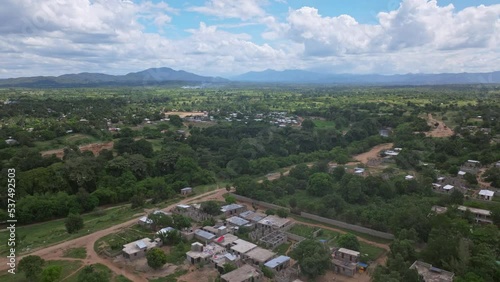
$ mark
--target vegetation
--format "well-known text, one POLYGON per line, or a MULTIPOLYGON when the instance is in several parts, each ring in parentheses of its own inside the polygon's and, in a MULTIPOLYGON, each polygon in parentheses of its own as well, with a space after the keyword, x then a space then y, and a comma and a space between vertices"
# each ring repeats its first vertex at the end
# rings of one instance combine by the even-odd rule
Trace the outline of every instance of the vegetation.
POLYGON ((148 266, 149 266, 155 270, 160 268, 167 263, 167 257, 165 253, 165 252, 158 248, 154 248, 149 250, 146 254, 147 262, 148 266))
POLYGON ((25 276, 28 281, 38 281, 44 265, 45 265, 45 260, 38 256, 32 255, 28 255, 30 256, 23 257, 19 262, 18 268, 20 273, 21 271, 25 276))
POLYGON ((86 248, 82 247, 78 248, 71 248, 64 251, 64 253, 63 257, 74 258, 85 259, 87 256, 86 248))
POLYGON ((311 278, 316 277, 325 273, 325 271, 329 268, 331 255, 329 250, 322 244, 318 241, 308 239, 303 241, 292 251, 291 256, 295 259, 299 261, 299 265, 302 273, 311 278))
POLYGON ((336 242, 339 247, 350 249, 355 251, 359 251, 360 249, 360 244, 356 236, 352 234, 348 233, 347 233, 339 236, 336 242))
POLYGON ((69 214, 65 221, 65 226, 68 233, 74 233, 83 228, 84 224, 84 221, 82 216, 77 214, 69 214))

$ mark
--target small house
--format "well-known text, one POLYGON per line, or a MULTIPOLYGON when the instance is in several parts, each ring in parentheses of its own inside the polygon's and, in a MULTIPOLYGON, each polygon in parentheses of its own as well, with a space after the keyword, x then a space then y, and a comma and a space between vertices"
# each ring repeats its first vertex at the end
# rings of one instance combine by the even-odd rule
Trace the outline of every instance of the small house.
POLYGON ((477 223, 489 223, 489 224, 493 223, 491 216, 491 211, 487 210, 469 207, 463 206, 458 206, 457 209, 463 212, 467 210, 473 214, 474 218, 477 223))
POLYGON ((479 198, 485 200, 491 201, 493 199, 494 195, 494 191, 488 190, 480 190, 480 192, 478 194, 479 198))
POLYGON ((234 227, 239 228, 248 225, 250 222, 247 220, 237 216, 233 216, 231 217, 226 219, 226 226, 229 227, 234 227))
POLYGON ((230 216, 239 214, 245 211, 246 211, 246 207, 242 205, 238 204, 229 204, 231 205, 226 205, 221 207, 220 211, 226 216, 230 216))
POLYGON ((449 193, 451 193, 453 191, 454 187, 455 186, 451 185, 448 184, 442 187, 442 192, 449 193))
POLYGON ((274 271, 278 272, 289 267, 290 263, 290 257, 281 255, 281 256, 275 258, 271 260, 264 264, 264 266, 274 271))
POLYGON ((240 238, 232 234, 228 233, 228 234, 223 235, 215 239, 214 242, 215 243, 223 247, 228 250, 229 250, 232 245, 233 247, 233 243, 240 238))
POLYGON ((277 216, 271 215, 269 215, 257 223, 257 227, 260 229, 267 230, 278 230, 283 228, 293 223, 291 220, 287 218, 282 218, 277 216))
POLYGON ((9 138, 5 140, 5 143, 8 145, 14 145, 18 144, 18 141, 14 139, 11 137, 9 137, 9 138))
POLYGON ((180 191, 182 196, 183 195, 187 195, 192 193, 193 192, 193 188, 191 187, 187 187, 183 188, 180 191))
POLYGON ((231 247, 230 248, 231 253, 238 255, 241 255, 246 253, 252 250, 258 246, 252 243, 241 239, 238 239, 233 242, 231 247))
POLYGON ((405 178, 405 180, 413 180, 414 178, 414 176, 412 175, 406 175, 405 178))
POLYGON ((450 272, 434 267, 430 264, 423 262, 419 261, 415 261, 410 267, 410 269, 415 269, 418 273, 422 281, 427 282, 433 282, 437 281, 442 282, 452 282, 454 277, 454 273, 450 272))
POLYGON ((186 258, 191 264, 204 263, 209 263, 213 256, 221 254, 226 250, 224 248, 212 243, 205 246, 200 243, 196 242, 191 245, 191 250, 186 253, 186 258))
POLYGON ((249 221, 252 223, 256 223, 267 216, 267 215, 260 213, 252 211, 245 211, 245 212, 239 214, 240 217, 249 221))
POLYGON ((253 267, 247 264, 246 264, 241 267, 235 270, 225 274, 221 276, 221 281, 224 282, 259 282, 263 281, 263 275, 260 271, 253 267))
POLYGON ((123 245, 122 253, 125 258, 132 260, 143 257, 145 256, 147 251, 159 245, 159 240, 152 240, 148 238, 143 238, 143 239, 123 245))
POLYGON ((198 229, 194 231, 194 238, 205 243, 211 242, 211 241, 217 236, 213 234, 208 232, 201 229, 198 229))
POLYGON ((271 251, 260 247, 257 247, 244 254, 243 257, 247 259, 257 266, 261 266, 263 265, 277 255, 275 253, 271 251))
POLYGON ((353 277, 356 272, 357 268, 357 264, 359 260, 360 254, 359 252, 344 248, 339 248, 333 252, 332 264, 334 272, 353 277))

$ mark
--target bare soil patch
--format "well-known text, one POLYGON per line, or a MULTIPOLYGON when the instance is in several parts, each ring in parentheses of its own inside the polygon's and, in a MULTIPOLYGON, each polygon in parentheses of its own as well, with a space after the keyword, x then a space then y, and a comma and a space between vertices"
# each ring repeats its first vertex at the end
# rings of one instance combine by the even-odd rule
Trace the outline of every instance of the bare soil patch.
POLYGON ((454 133, 443 121, 433 118, 432 114, 429 113, 427 119, 428 125, 434 128, 424 134, 429 137, 435 137, 440 138, 449 137, 453 135, 454 135, 454 133), (436 126, 434 125, 439 124, 436 126))
POLYGON ((177 115, 181 118, 184 118, 188 116, 203 116, 206 114, 203 112, 186 112, 172 111, 171 111, 163 113, 168 117, 170 115, 177 115))
POLYGON ((392 148, 393 148, 394 144, 392 143, 386 143, 375 146, 367 152, 359 154, 355 156, 354 155, 354 159, 364 164, 368 164, 369 161, 375 159, 380 159, 378 155, 380 151, 384 150, 388 150, 392 148))
MULTIPOLYGON (((109 141, 111 142, 103 143, 92 143, 85 145, 79 146, 79 149, 81 152, 90 151, 95 155, 99 155, 100 151, 104 150, 104 149, 108 150, 112 150, 114 145, 114 141, 109 141)), ((64 151, 65 147, 60 149, 56 149, 44 151, 41 152, 42 157, 50 156, 52 155, 56 155, 56 157, 62 159, 64 156, 64 151)))

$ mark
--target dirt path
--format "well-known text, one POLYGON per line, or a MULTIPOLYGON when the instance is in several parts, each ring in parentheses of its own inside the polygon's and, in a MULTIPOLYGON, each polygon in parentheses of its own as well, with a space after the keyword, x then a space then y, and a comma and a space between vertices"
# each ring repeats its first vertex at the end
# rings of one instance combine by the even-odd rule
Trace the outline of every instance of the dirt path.
MULTIPOLYGON (((112 150, 114 145, 114 141, 109 141, 111 142, 103 143, 100 142, 96 143, 89 143, 91 144, 83 145, 79 146, 79 149, 81 152, 90 151, 95 155, 99 155, 100 151, 104 150, 104 149, 108 150, 112 150)), ((54 155, 55 154, 57 158, 63 159, 64 155, 64 151, 65 147, 60 149, 56 149, 44 151, 40 152, 42 156, 42 157, 54 155)))
POLYGON ((490 188, 491 187, 491 183, 487 182, 486 183, 483 179, 483 175, 488 168, 482 168, 478 171, 477 178, 478 184, 482 187, 486 188, 490 188))
POLYGON ((442 121, 433 118, 432 114, 429 113, 427 118, 428 124, 434 129, 432 129, 424 134, 429 137, 434 137, 441 138, 453 136, 454 134, 453 130, 452 130, 442 121), (435 125, 437 122, 438 126, 436 128, 435 125))
MULTIPOLYGON (((46 260, 65 259, 68 258, 62 258, 64 250, 72 248, 85 247, 87 251, 87 258, 83 261, 84 265, 91 264, 100 263, 105 265, 118 275, 122 275, 133 281, 147 281, 146 276, 143 274, 134 273, 133 270, 126 268, 121 268, 107 259, 101 257, 94 251, 94 243, 100 238, 111 233, 114 233, 120 230, 135 224, 140 217, 138 217, 128 221, 75 239, 67 241, 41 249, 36 250, 30 253, 17 257, 17 261, 28 255, 36 255, 41 257, 46 260)), ((218 190, 205 193, 192 198, 186 198, 179 202, 172 204, 162 210, 167 211, 179 204, 184 204, 194 200, 215 199, 219 199, 227 192, 225 188, 219 188, 218 190)), ((7 260, 4 256, 0 260, 0 271, 4 271, 8 269, 7 260)))
POLYGON ((372 148, 367 152, 359 154, 353 157, 356 160, 364 164, 367 164, 369 160, 379 158, 378 153, 383 150, 388 150, 392 148, 393 148, 394 144, 392 143, 385 143, 383 144, 377 145, 372 148))

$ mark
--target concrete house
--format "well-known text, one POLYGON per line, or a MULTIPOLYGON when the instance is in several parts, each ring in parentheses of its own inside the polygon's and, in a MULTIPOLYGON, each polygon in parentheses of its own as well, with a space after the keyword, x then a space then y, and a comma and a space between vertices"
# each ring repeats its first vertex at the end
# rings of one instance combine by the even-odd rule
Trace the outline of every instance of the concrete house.
POLYGON ((233 243, 240 238, 232 234, 228 233, 228 234, 223 235, 215 239, 214 242, 215 243, 223 247, 228 250, 229 250, 232 245, 233 247, 233 243))
POLYGON ((260 213, 252 211, 246 211, 241 213, 240 213, 239 217, 240 217, 249 221, 252 223, 256 223, 267 216, 267 215, 260 213))
POLYGON ((158 239, 156 240, 152 240, 148 238, 143 238, 143 239, 123 245, 122 253, 125 258, 132 260, 134 260, 145 256, 146 252, 151 249, 157 247, 160 243, 158 239))
POLYGON ((469 207, 463 206, 458 206, 457 209, 463 212, 465 212, 467 210, 471 212, 474 216, 476 222, 479 223, 489 223, 489 224, 493 223, 491 216, 491 211, 487 210, 469 207))
POLYGON ((359 252, 344 248, 339 248, 333 252, 332 264, 334 272, 353 277, 356 272, 357 268, 357 264, 359 260, 360 254, 359 252))
POLYGON ((292 222, 291 220, 287 218, 281 218, 277 216, 271 215, 270 215, 260 220, 257 224, 257 228, 266 230, 278 230, 283 228, 293 223, 292 222))
POLYGON ((191 245, 191 250, 186 253, 186 258, 189 263, 193 264, 202 263, 206 263, 210 262, 213 256, 222 254, 226 251, 224 248, 213 243, 209 244, 205 246, 200 243, 196 242, 191 245))
POLYGON ((182 196, 183 195, 187 195, 192 193, 193 192, 193 188, 191 187, 187 187, 183 188, 180 191, 182 196))
POLYGON ((240 217, 236 216, 231 216, 233 217, 227 218, 225 223, 228 228, 236 229, 236 230, 240 228, 241 227, 248 226, 246 227, 251 227, 251 225, 249 221, 240 217))
POLYGON ((233 242, 231 247, 230 248, 231 253, 238 255, 241 255, 246 253, 252 250, 258 246, 252 243, 241 239, 238 239, 233 242))
POLYGON ((494 195, 494 191, 488 190, 480 190, 479 194, 478 192, 478 197, 481 199, 491 201, 493 199, 494 195))
POLYGON ((278 272, 289 267, 290 263, 290 257, 281 255, 281 256, 275 258, 271 260, 264 264, 264 266, 276 272, 278 272))
MULTIPOLYGON (((142 226, 147 228, 151 228, 151 226, 153 223, 153 221, 152 220, 147 217, 149 216, 143 216, 138 220, 138 224, 142 226)), ((160 210, 157 210, 152 213, 156 215, 158 214, 161 214, 166 216, 170 216, 172 215, 171 213, 160 210)))
POLYGON ((201 229, 196 229, 194 232, 194 237, 195 239, 207 244, 208 243, 212 241, 212 240, 217 236, 213 234, 208 232, 201 229))
POLYGON ((430 264, 423 262, 419 261, 415 261, 410 267, 410 269, 415 269, 424 282, 453 282, 454 273, 450 272, 434 267, 430 264))
POLYGON ((270 260, 276 256, 276 253, 260 247, 256 247, 243 255, 241 256, 246 259, 255 265, 260 267, 270 260))
POLYGON ((229 216, 237 215, 245 211, 246 211, 246 207, 242 205, 236 204, 232 204, 228 205, 222 206, 220 210, 226 217, 229 216))
POLYGON ((241 267, 233 271, 228 273, 221 276, 221 281, 226 282, 259 282, 263 281, 263 275, 260 271, 253 267, 247 264, 246 264, 241 267))

